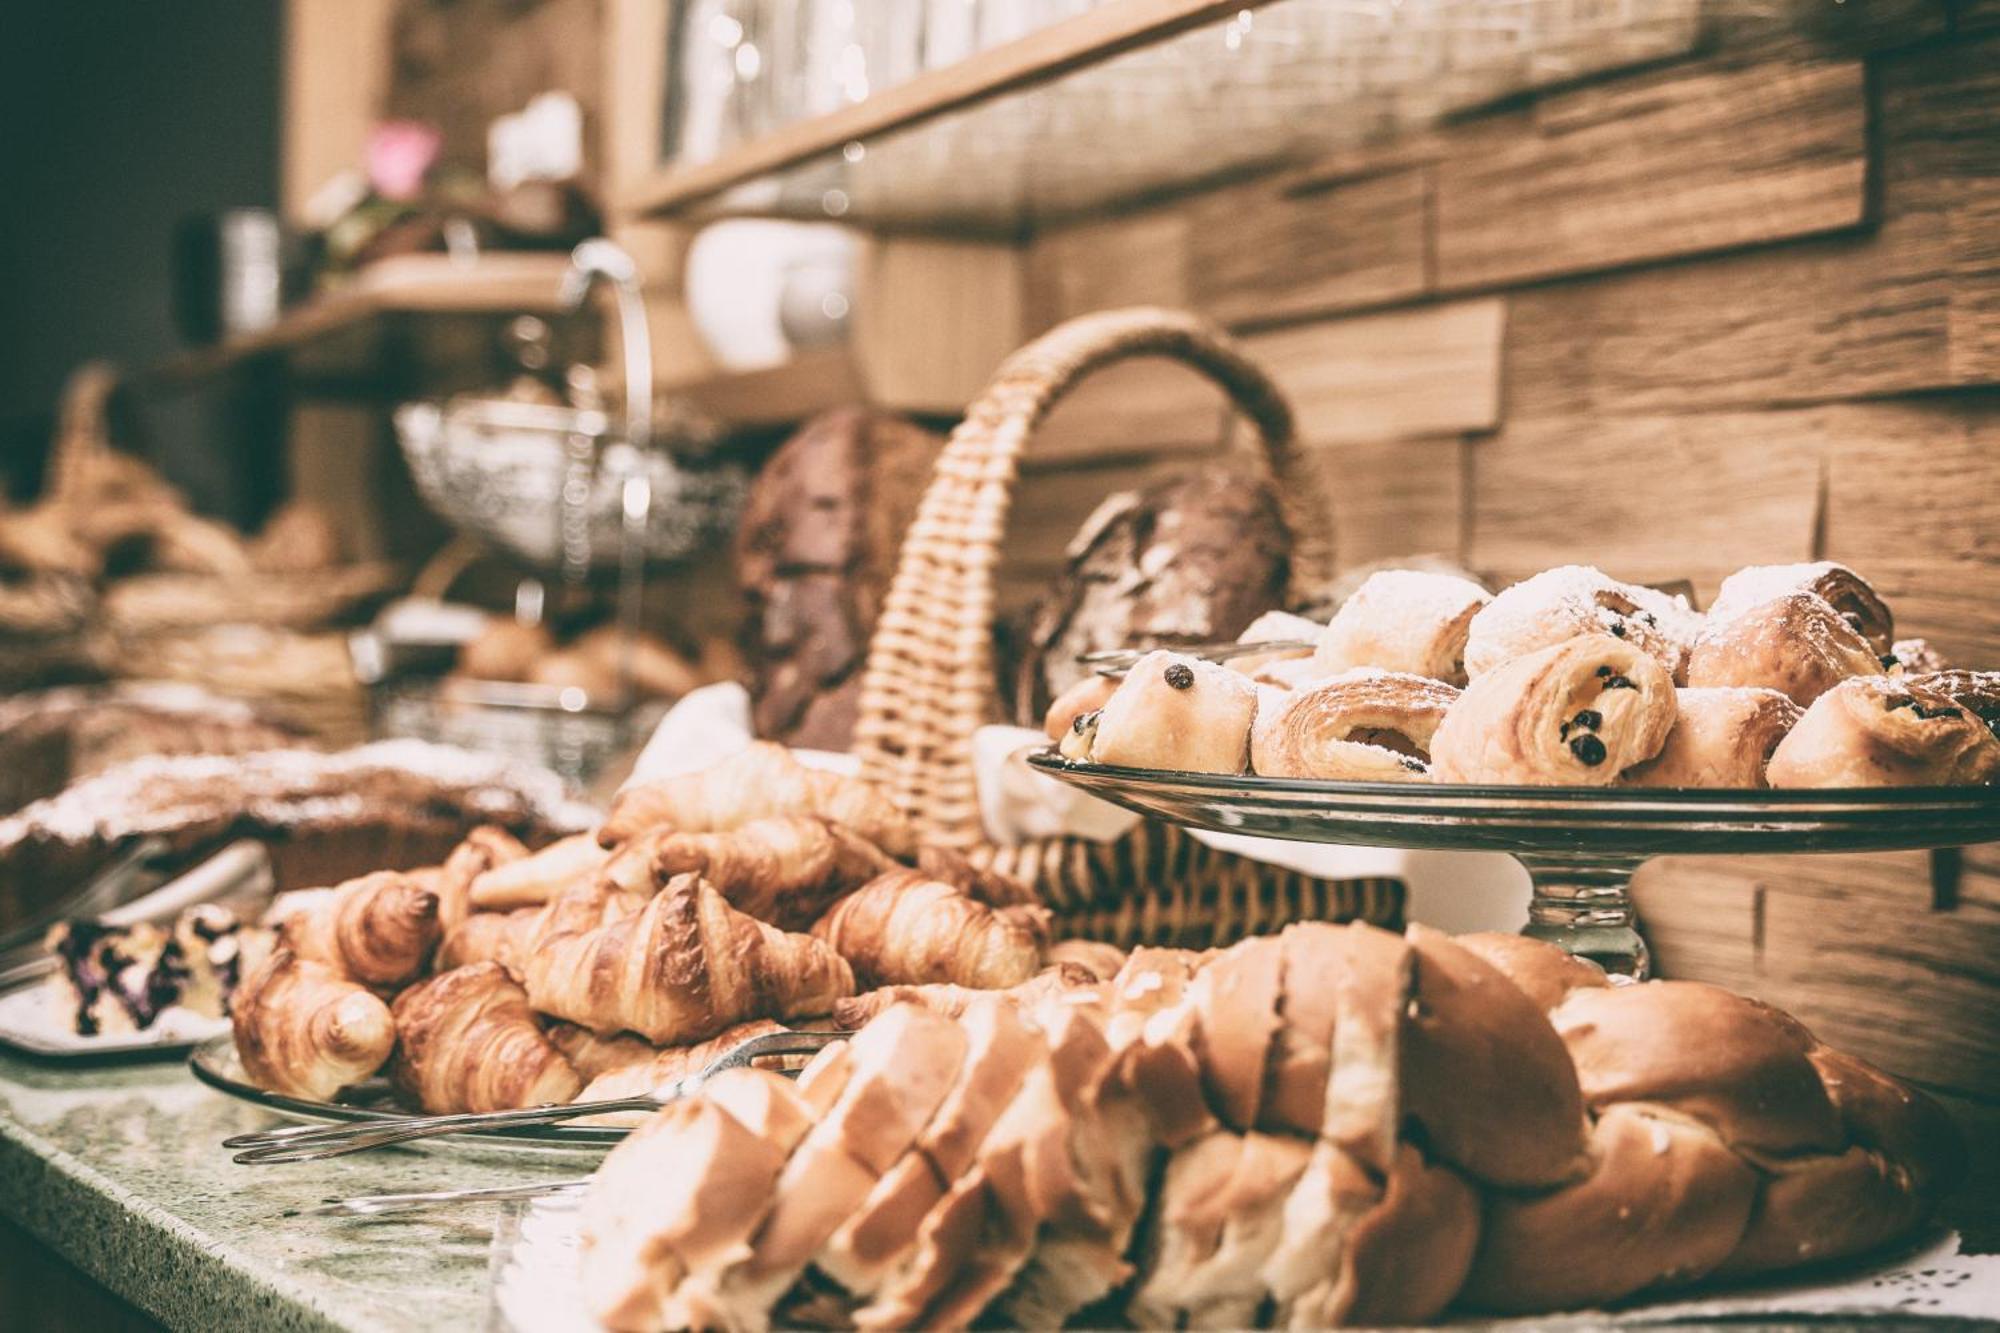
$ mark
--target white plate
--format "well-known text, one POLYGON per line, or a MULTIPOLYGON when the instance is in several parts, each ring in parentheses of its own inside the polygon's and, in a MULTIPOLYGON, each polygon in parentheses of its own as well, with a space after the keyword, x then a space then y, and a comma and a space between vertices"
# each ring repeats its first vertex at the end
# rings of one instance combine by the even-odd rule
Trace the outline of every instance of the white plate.
POLYGON ((176 1054, 229 1030, 228 1019, 208 1017, 174 1005, 162 1013, 150 1028, 137 1032, 79 1036, 65 1020, 60 995, 45 977, 0 995, 0 1044, 44 1057, 89 1057, 145 1051, 176 1054))

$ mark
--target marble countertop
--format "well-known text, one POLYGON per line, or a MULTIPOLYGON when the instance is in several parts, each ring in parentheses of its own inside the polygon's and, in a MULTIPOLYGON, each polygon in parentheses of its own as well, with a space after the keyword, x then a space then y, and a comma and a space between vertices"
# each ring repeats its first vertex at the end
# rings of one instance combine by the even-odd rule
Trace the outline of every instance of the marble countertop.
POLYGON ((319 1163, 249 1167, 234 1165, 219 1144, 224 1137, 283 1123, 275 1116, 204 1087, 178 1062, 77 1068, 0 1054, 0 1210, 108 1288, 175 1329, 343 1330, 364 1333, 483 1328, 488 1310, 488 1253, 500 1203, 481 1203, 399 1217, 344 1219, 286 1217, 286 1213, 336 1196, 525 1183, 585 1174, 594 1160, 585 1154, 457 1149, 391 1149, 319 1163))

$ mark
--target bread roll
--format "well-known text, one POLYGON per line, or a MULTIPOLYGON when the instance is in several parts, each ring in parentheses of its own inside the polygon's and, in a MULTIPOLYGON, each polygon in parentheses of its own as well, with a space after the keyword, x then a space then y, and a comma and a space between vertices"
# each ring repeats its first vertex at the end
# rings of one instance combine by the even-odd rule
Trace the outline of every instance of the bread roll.
POLYGON ((1770 758, 1801 715, 1801 709, 1780 691, 1762 688, 1731 687, 1689 688, 1676 690, 1677 718, 1658 756, 1627 771, 1622 778, 1625 785, 1680 788, 1759 788, 1767 785, 1766 770, 1770 758))
POLYGON ((1431 740, 1432 779, 1447 782, 1540 785, 1610 786, 1628 769, 1658 755, 1676 718, 1675 690, 1668 670, 1641 648, 1608 635, 1590 634, 1535 651, 1478 676, 1450 709, 1431 740))
POLYGON ((1797 592, 1820 596, 1867 643, 1877 658, 1894 655, 1894 616, 1866 580, 1847 567, 1829 560, 1809 563, 1745 567, 1724 580, 1707 614, 1711 624, 1720 624, 1736 618, 1765 603, 1797 592))
POLYGON ((1847 677, 1874 675, 1883 668, 1867 641, 1827 601, 1810 592, 1797 592, 1746 608, 1725 621, 1713 617, 1696 643, 1688 663, 1687 684, 1699 687, 1764 687, 1779 690, 1803 708, 1847 677))
POLYGON ((1089 737, 1087 753, 1091 762, 1141 768, 1232 774, 1246 771, 1251 729, 1257 706, 1255 687, 1245 676, 1203 659, 1158 650, 1141 657, 1103 707, 1089 737))
POLYGON ((1362 667, 1415 675, 1462 687, 1467 678, 1466 646, 1473 619, 1492 599, 1484 589, 1468 580, 1445 574, 1407 570, 1384 570, 1371 575, 1342 605, 1321 634, 1313 657, 1316 671, 1327 676, 1362 667))
POLYGON ((1503 590, 1472 618, 1465 646, 1465 669, 1473 680, 1515 659, 1581 635, 1609 636, 1623 641, 1654 658, 1678 683, 1686 666, 1687 648, 1675 634, 1682 626, 1647 608, 1649 594, 1588 566, 1564 566, 1543 572, 1503 590))
POLYGON ((1848 680, 1817 698, 1778 746, 1768 768, 1771 786, 1789 788, 1944 786, 1984 784, 2000 774, 2000 737, 1974 714, 1947 695, 1911 681, 1875 675, 1848 680))

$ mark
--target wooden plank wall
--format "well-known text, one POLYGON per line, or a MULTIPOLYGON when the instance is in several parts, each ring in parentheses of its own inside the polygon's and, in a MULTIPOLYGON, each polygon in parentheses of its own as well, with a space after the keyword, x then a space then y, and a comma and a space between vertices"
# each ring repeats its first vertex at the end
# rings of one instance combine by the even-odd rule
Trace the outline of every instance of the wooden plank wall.
MULTIPOLYGON (((2000 666, 2000 133, 2000 4, 1915 1, 1830 17, 1804 38, 1725 30, 1697 58, 1539 97, 1388 149, 1033 238, 1026 305, 1037 328, 1088 309, 1135 302, 1190 305, 1235 328, 1294 398, 1305 438, 1337 478, 1324 502, 1343 563, 1436 550, 1501 581, 1574 560, 1638 579, 1691 578, 1702 595, 1740 564, 1828 557, 1849 561, 1877 582, 1906 626, 1962 661, 2000 666)), ((1967 852, 1954 895, 1937 902, 1927 855, 1661 860, 1642 874, 1640 901, 1665 974, 1716 980, 1793 1008, 1826 1037, 1988 1108, 2000 1107, 2000 846, 1967 852)), ((1152 441, 1178 452, 1213 431, 1214 400, 1138 377, 1091 388, 1052 427, 1030 487, 1059 495, 1094 458, 1130 457, 1152 441)))

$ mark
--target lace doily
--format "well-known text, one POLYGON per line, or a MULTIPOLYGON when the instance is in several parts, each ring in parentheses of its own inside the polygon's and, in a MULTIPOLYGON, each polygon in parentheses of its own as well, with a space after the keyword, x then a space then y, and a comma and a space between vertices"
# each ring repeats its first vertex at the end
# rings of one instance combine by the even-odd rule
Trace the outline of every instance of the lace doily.
MULTIPOLYGON (((1652 1301, 1613 1310, 1502 1320, 1470 1319, 1483 1327, 1598 1328, 1611 1324, 1637 1326, 1765 1316, 1902 1316, 1991 1318, 2000 1308, 2000 1255, 1964 1255, 1957 1233, 1935 1233, 1899 1254, 1836 1273, 1809 1272, 1687 1298, 1652 1301)), ((580 1200, 567 1196, 508 1205, 496 1230, 491 1257, 493 1328, 503 1333, 604 1333, 585 1311, 578 1276, 580 1200)))

